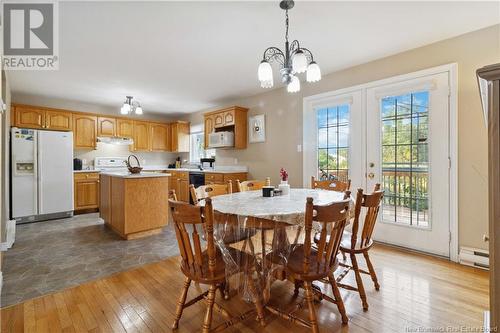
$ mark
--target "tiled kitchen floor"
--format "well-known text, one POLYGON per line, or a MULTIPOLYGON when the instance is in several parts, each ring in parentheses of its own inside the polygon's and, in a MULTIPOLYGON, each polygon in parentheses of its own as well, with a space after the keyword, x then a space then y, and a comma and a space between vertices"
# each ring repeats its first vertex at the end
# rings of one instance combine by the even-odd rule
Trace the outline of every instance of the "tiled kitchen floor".
POLYGON ((105 226, 97 214, 87 214, 65 219, 30 224, 18 225, 16 231, 16 241, 13 247, 4 253, 3 274, 3 284, 0 303, 1 307, 21 302, 21 301, 60 290, 121 271, 176 255, 179 253, 174 231, 170 225, 160 234, 140 239, 127 241, 123 240, 105 226))

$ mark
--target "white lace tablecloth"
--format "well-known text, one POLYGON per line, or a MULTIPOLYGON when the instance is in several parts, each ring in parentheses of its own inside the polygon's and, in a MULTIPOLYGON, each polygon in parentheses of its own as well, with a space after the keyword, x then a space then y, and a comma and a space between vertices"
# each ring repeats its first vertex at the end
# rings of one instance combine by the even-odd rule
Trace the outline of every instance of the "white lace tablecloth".
POLYGON ((314 205, 325 205, 337 202, 342 201, 345 193, 333 191, 316 189, 291 189, 289 195, 285 195, 273 197, 262 197, 262 190, 239 192, 231 194, 217 196, 212 198, 212 204, 215 210, 224 213, 236 215, 244 217, 256 217, 269 219, 294 225, 303 225, 304 223, 306 201, 307 197, 312 197, 314 205))

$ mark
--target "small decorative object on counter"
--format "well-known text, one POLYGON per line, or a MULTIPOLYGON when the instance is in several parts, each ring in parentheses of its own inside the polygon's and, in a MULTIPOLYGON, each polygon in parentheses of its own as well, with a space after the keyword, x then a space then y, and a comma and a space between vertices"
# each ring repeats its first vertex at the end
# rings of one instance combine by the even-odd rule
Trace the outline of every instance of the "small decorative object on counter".
POLYGON ((272 197, 274 194, 274 187, 270 186, 264 186, 262 189, 263 197, 272 197))
POLYGON ((140 165, 139 159, 134 155, 129 155, 129 156, 126 162, 125 162, 130 173, 135 174, 137 174, 141 172, 143 168, 140 165), (131 166, 130 159, 131 157, 135 158, 136 162, 137 162, 137 166, 131 166))
POLYGON ((281 182, 278 189, 282 191, 282 195, 288 195, 290 192, 290 187, 288 183, 288 173, 285 168, 281 168, 280 173, 281 182))
POLYGON ((181 161, 180 157, 177 157, 175 164, 175 168, 180 168, 181 166, 181 161))
POLYGON ((282 190, 278 189, 274 189, 273 194, 275 196, 281 196, 283 194, 282 190))

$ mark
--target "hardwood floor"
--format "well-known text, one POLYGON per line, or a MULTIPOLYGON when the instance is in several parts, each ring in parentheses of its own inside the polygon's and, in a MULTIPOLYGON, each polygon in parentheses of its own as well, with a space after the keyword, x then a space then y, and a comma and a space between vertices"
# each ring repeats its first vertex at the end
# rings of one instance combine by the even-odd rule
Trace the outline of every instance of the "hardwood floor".
MULTIPOLYGON (((381 286, 380 292, 375 291, 369 276, 363 276, 370 309, 364 313, 358 294, 341 289, 350 321, 348 325, 341 325, 340 316, 334 304, 324 301, 316 306, 321 332, 411 332, 412 328, 468 327, 481 328, 484 310, 488 309, 488 272, 459 265, 440 259, 407 252, 376 244, 371 255, 381 286)), ((183 277, 178 268, 178 257, 161 261, 62 291, 1 309, 1 332, 169 332, 174 318, 175 307, 183 282, 183 277)), ((227 332, 251 332, 255 331, 274 332, 308 332, 308 330, 292 324, 266 313, 267 326, 262 330, 256 320, 249 319, 234 326, 227 332)), ((205 304, 201 302, 185 310, 177 332, 191 332, 200 331, 204 316, 205 304)), ((284 282, 278 282, 273 285, 272 296, 282 307, 292 300, 293 286, 284 282)), ((225 302, 218 293, 216 301, 233 311, 240 313, 251 307, 236 296, 225 302)), ((214 314, 214 325, 222 321, 221 316, 214 314)), ((188 298, 198 293, 195 287, 190 290, 188 298)), ((308 316, 304 309, 301 315, 308 316)))

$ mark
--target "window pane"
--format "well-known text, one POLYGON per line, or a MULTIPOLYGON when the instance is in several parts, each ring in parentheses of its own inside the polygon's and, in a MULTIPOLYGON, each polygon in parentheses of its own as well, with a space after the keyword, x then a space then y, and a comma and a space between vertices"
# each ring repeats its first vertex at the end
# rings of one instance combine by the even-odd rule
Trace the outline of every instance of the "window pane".
POLYGON ((349 123, 350 118, 349 113, 349 107, 348 105, 338 106, 338 121, 339 125, 348 125, 349 123))
POLYGON ((325 108, 323 109, 319 109, 317 112, 317 118, 318 128, 325 127, 326 127, 327 123, 327 109, 325 108))
POLYGON ((331 108, 328 108, 328 126, 334 126, 338 124, 337 112, 337 108, 335 107, 331 108))
POLYGON ((329 127, 328 130, 328 146, 329 148, 338 146, 338 139, 337 141, 338 135, 338 127, 334 126, 336 127, 329 127))
POLYGON ((385 192, 383 203, 382 215, 384 220, 414 226, 429 227, 428 202, 428 180, 429 176, 428 149, 428 92, 420 92, 418 93, 384 98, 381 103, 382 111, 381 127, 382 141, 382 185, 385 192))
POLYGON ((328 151, 328 169, 331 170, 336 170, 338 169, 338 165, 337 163, 338 159, 337 152, 337 148, 332 148, 334 149, 329 148, 328 151))
POLYGON ((345 126, 340 126, 338 127, 339 137, 338 142, 338 146, 344 148, 344 147, 347 148, 349 147, 349 127, 344 125, 345 126))
POLYGON ((328 129, 326 128, 320 128, 318 131, 318 148, 327 148, 328 146, 328 129))

